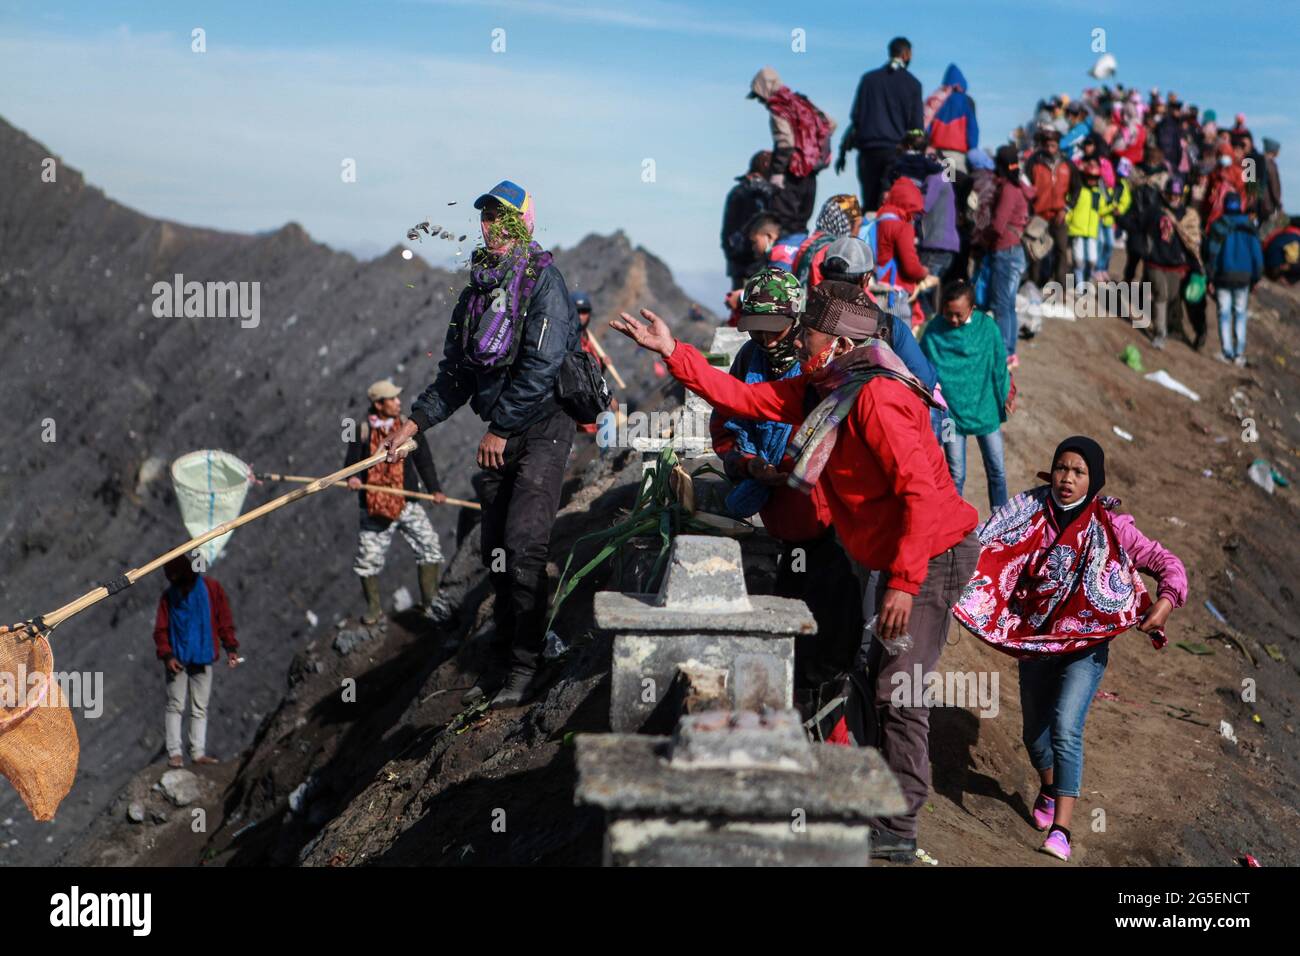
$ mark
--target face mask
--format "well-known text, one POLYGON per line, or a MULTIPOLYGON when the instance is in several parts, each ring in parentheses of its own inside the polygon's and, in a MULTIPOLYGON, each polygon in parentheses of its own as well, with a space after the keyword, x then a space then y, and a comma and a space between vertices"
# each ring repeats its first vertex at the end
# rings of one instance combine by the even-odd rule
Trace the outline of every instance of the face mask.
POLYGON ((1230 166, 1232 162, 1232 158, 1227 155, 1221 155, 1218 161, 1218 165, 1225 168, 1230 166))
POLYGON ((1051 488, 1051 496, 1057 507, 1063 510, 1068 511, 1072 510, 1082 505, 1087 496, 1086 493, 1078 498, 1075 502, 1068 504, 1062 503, 1057 495, 1055 488, 1051 488))
POLYGON ((796 362, 798 358, 792 335, 788 334, 783 338, 776 342, 762 346, 773 369, 777 374, 784 375, 796 362))
POLYGON ((818 355, 812 358, 804 369, 805 373, 817 371, 827 365, 835 356, 836 349, 842 342, 850 341, 841 337, 836 339, 824 350, 818 355))

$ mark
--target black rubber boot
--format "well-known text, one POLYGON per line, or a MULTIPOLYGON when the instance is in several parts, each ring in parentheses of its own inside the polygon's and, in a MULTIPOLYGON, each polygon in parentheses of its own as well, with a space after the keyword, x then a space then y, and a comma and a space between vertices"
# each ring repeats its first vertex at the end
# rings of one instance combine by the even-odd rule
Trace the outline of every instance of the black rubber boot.
POLYGON ((506 682, 510 667, 510 656, 508 646, 503 646, 498 635, 487 652, 483 666, 473 686, 461 696, 462 705, 468 707, 477 704, 486 697, 491 698, 506 682))
POLYGON ((379 578, 375 576, 360 577, 361 586, 367 603, 367 610, 361 618, 361 623, 365 625, 373 625, 381 623, 384 619, 384 614, 381 601, 379 578))
POLYGON ((871 835, 870 857, 900 864, 911 864, 915 859, 917 845, 915 838, 907 838, 880 827, 872 827, 871 835))
POLYGON ((424 617, 434 624, 444 624, 453 617, 453 609, 438 591, 442 568, 442 564, 418 564, 417 568, 421 595, 421 611, 424 617))
POLYGON ((503 687, 492 700, 492 707, 517 707, 527 702, 531 697, 533 689, 532 685, 536 674, 535 668, 516 663, 512 666, 508 677, 503 687))

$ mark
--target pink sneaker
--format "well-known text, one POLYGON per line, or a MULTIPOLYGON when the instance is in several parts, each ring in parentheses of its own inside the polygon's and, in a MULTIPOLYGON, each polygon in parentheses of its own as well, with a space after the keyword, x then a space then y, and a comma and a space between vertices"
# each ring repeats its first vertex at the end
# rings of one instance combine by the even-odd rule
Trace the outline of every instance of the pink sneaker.
POLYGON ((1041 847, 1041 851, 1063 861, 1069 861, 1071 853, 1071 849, 1069 839, 1064 832, 1059 829, 1052 829, 1048 835, 1041 847))
POLYGON ((1032 809, 1032 817, 1035 828, 1040 831, 1046 831, 1054 821, 1055 800, 1047 796, 1040 790, 1032 809))

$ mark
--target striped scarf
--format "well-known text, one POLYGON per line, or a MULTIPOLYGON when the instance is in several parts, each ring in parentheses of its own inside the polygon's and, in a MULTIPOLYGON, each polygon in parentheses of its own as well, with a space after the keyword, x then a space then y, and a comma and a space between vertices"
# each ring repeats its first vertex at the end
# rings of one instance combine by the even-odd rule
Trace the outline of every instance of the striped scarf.
POLYGON ((928 389, 907 367, 888 344, 878 339, 873 339, 839 356, 811 375, 810 386, 824 397, 794 433, 787 452, 798 460, 789 478, 789 485, 807 494, 811 493, 837 442, 839 427, 852 411, 862 387, 872 378, 882 376, 901 381, 929 406, 938 407, 928 389))

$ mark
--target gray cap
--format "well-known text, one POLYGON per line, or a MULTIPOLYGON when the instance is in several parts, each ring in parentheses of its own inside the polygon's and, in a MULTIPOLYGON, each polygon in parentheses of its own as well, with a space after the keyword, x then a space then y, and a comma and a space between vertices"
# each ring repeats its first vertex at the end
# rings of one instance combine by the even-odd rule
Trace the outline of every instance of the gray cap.
POLYGON ((861 276, 874 271, 875 263, 870 245, 863 240, 855 237, 841 237, 829 244, 822 264, 822 274, 861 276))

